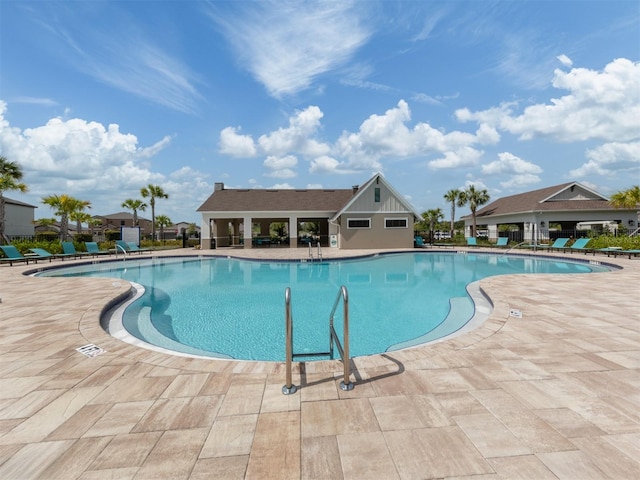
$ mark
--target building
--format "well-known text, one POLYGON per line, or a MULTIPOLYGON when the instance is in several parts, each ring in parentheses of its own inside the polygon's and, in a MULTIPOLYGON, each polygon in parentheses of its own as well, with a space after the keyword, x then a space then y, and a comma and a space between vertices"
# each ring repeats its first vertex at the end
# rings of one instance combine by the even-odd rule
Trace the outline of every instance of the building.
MULTIPOLYGON (((121 212, 107 215, 97 215, 92 218, 102 221, 100 226, 93 227, 93 231, 103 236, 105 231, 112 230, 119 231, 123 227, 131 227, 135 226, 133 220, 133 213, 127 212, 121 212)), ((140 229, 140 238, 150 238, 152 231, 152 221, 138 215, 137 218, 140 229)))
POLYGON ((8 198, 4 196, 5 208, 5 220, 4 234, 10 239, 16 237, 31 237, 35 234, 34 225, 34 218, 36 206, 8 198))
POLYGON ((421 219, 421 215, 391 186, 381 174, 377 173, 362 186, 355 186, 349 189, 295 189, 279 190, 261 189, 226 189, 223 183, 216 183, 214 192, 198 209, 202 216, 201 231, 201 248, 211 248, 233 246, 253 247, 278 245, 291 247, 306 246, 310 243, 344 249, 369 248, 413 248, 414 221, 421 219))
MULTIPOLYGON (((570 236, 586 236, 588 229, 592 226, 609 227, 610 221, 630 232, 637 228, 637 209, 614 208, 608 198, 589 188, 576 182, 571 182, 501 198, 477 210, 476 215, 477 230, 476 235, 480 236, 484 235, 493 240, 500 236, 508 236, 514 241, 532 242, 570 236)), ((465 236, 472 236, 473 217, 469 215, 462 218, 465 222, 465 236)))

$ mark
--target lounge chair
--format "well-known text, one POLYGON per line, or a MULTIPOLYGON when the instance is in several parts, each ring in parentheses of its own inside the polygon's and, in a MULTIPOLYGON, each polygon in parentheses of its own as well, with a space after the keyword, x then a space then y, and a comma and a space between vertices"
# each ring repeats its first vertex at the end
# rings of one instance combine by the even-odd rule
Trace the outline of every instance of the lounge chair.
POLYGON ((501 247, 507 246, 509 238, 507 237, 499 237, 497 240, 496 246, 501 247))
POLYGON ((424 248, 428 247, 428 245, 424 243, 424 241, 422 237, 420 236, 416 236, 414 239, 415 243, 415 247, 420 248, 424 248))
POLYGON ((579 238, 570 246, 564 249, 567 250, 571 252, 576 251, 583 251, 586 253, 585 254, 592 251, 592 249, 586 246, 591 239, 589 238, 579 238))
POLYGON ((98 245, 97 242, 85 242, 85 246, 87 250, 87 254, 89 254, 95 257, 96 256, 103 255, 111 253, 107 250, 100 250, 98 245))
POLYGON ((594 256, 596 252, 606 253, 608 257, 612 254, 616 257, 619 255, 628 255, 629 260, 632 255, 636 256, 640 253, 640 249, 633 249, 625 250, 620 247, 608 247, 604 248, 593 250, 594 256))
POLYGON ((73 242, 62 242, 63 255, 58 254, 57 257, 77 257, 86 256, 89 254, 86 252, 79 252, 77 251, 73 242))
POLYGON ((30 259, 30 258, 22 255, 15 246, 11 245, 4 245, 0 247, 6 257, 0 258, 0 263, 9 263, 11 267, 14 262, 25 262, 27 265, 30 259))
POLYGON ((152 251, 152 249, 150 248, 144 248, 138 247, 138 245, 134 242, 127 242, 127 245, 129 249, 129 251, 139 253, 143 253, 152 251))
POLYGON ((477 246, 477 239, 474 237, 468 237, 466 238, 467 244, 467 246, 477 246))
POLYGON ((537 248, 544 249, 548 249, 549 251, 558 250, 563 250, 563 252, 566 247, 565 247, 569 240, 569 238, 562 237, 560 238, 556 238, 552 245, 537 245, 537 248))
POLYGON ((40 248, 30 248, 29 250, 33 253, 31 254, 27 254, 31 260, 32 259, 36 260, 43 259, 48 259, 50 263, 53 259, 57 257, 57 256, 51 253, 44 249, 40 248))

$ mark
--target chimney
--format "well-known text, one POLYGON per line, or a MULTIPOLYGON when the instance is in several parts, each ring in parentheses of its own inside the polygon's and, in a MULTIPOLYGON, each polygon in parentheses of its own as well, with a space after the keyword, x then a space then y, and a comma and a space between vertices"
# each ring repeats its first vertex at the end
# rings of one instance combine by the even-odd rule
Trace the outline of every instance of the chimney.
POLYGON ((224 190, 224 183, 220 182, 216 182, 214 188, 214 192, 217 191, 224 190))
POLYGON ((355 195, 357 193, 359 189, 359 185, 355 185, 353 186, 352 187, 352 193, 355 195))

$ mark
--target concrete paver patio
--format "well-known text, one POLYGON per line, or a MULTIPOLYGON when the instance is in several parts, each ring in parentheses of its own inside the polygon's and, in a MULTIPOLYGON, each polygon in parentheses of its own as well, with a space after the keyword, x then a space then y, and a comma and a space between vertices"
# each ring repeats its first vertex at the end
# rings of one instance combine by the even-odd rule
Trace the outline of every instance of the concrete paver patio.
MULTIPOLYGON (((640 478, 640 259, 592 257, 622 266, 623 270, 588 275, 508 275, 481 280, 481 286, 491 299, 494 307, 489 319, 476 330, 445 342, 352 360, 355 389, 345 392, 338 387, 343 368, 339 361, 308 362, 294 372, 294 384, 302 386, 295 395, 281 395, 285 372, 283 363, 191 359, 140 349, 110 337, 98 324, 103 309, 130 291, 128 282, 91 278, 40 278, 21 275, 33 265, 0 266, 0 479, 343 479, 531 479, 640 478), (90 359, 75 349, 91 342, 107 352, 90 359), (522 310, 522 318, 509 316, 510 309, 522 310)), ((154 254, 227 254, 271 258, 304 258, 306 250, 274 249, 163 252, 154 254)), ((371 253, 325 249, 325 257, 371 253)))

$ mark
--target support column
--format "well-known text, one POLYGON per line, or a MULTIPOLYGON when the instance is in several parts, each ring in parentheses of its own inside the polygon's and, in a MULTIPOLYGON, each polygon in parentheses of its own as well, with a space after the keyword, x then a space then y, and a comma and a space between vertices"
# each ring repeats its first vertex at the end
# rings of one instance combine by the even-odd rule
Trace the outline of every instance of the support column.
POLYGON ((297 248, 298 237, 298 220, 297 216, 289 216, 289 244, 290 248, 297 248))
POLYGON ((210 217, 203 217, 201 222, 200 249, 209 249, 210 247, 211 233, 211 229, 210 225, 211 219, 210 217))
POLYGON ((243 221, 244 231, 244 248, 247 249, 252 248, 252 221, 251 217, 244 217, 243 221))

